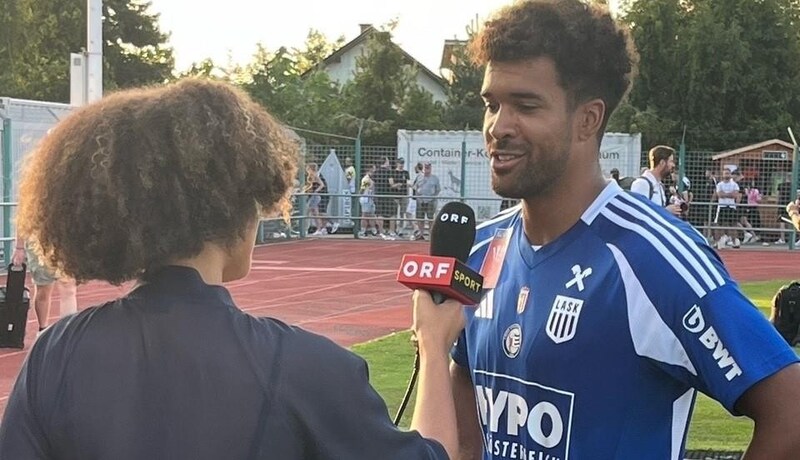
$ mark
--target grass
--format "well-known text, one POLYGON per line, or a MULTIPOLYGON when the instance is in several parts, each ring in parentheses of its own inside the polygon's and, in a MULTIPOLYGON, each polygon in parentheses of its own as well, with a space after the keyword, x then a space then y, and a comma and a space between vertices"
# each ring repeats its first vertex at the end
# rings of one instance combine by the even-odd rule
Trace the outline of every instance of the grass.
MULTIPOLYGON (((370 379, 372 384, 387 403, 389 414, 393 419, 403 397, 413 366, 414 350, 409 342, 410 332, 400 332, 377 340, 352 347, 353 351, 368 361, 370 368, 370 379)), ((712 450, 743 451, 751 438, 753 423, 745 417, 733 417, 717 402, 701 394, 698 397, 690 428, 688 440, 688 450, 696 450, 707 449, 712 450)), ((741 284, 742 290, 759 308, 768 317, 772 298, 777 290, 788 280, 741 284)), ((400 426, 408 427, 413 411, 413 397, 405 411, 400 426)))

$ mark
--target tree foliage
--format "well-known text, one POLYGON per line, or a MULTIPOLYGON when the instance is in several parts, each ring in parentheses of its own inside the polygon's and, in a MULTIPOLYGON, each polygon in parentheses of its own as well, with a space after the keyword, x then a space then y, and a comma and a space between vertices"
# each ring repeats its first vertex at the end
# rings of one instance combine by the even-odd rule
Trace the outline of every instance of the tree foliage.
POLYGON ((683 125, 687 126, 687 143, 698 149, 722 150, 783 135, 800 114, 796 89, 800 80, 800 26, 797 0, 729 0, 724 2, 709 0, 639 0, 631 3, 623 18, 630 28, 639 53, 639 73, 628 102, 622 106, 610 125, 619 130, 633 131, 640 129, 647 145, 657 142, 679 143, 683 125))
MULTIPOLYGON (((61 102, 69 102, 70 73, 69 59, 71 53, 79 52, 86 48, 87 3, 82 1, 44 0, 6 0, 0 3, 0 93, 14 97, 61 102)), ((174 67, 173 50, 165 44, 169 36, 159 29, 158 15, 150 12, 150 3, 124 0, 104 0, 103 5, 103 33, 104 89, 114 89, 163 82, 170 78, 174 67)))
POLYGON ((480 96, 480 91, 485 69, 472 63, 466 51, 467 45, 473 38, 475 34, 474 28, 470 26, 466 29, 468 38, 462 46, 453 47, 453 58, 449 68, 451 78, 448 85, 448 100, 443 120, 449 129, 480 129, 483 121, 484 104, 480 96))

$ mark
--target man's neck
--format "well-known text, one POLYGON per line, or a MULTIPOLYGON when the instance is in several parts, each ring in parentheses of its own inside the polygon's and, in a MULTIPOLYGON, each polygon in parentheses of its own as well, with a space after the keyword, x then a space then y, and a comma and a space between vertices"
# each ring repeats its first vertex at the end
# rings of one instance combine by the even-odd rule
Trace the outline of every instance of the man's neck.
POLYGON ((663 174, 661 169, 655 168, 657 169, 649 169, 648 171, 657 181, 661 182, 663 179, 663 174))
POLYGON ((525 232, 530 244, 544 245, 553 241, 571 228, 579 219, 606 186, 607 182, 598 166, 594 172, 586 175, 574 174, 569 178, 565 177, 560 180, 560 184, 545 196, 523 199, 523 215, 525 232))

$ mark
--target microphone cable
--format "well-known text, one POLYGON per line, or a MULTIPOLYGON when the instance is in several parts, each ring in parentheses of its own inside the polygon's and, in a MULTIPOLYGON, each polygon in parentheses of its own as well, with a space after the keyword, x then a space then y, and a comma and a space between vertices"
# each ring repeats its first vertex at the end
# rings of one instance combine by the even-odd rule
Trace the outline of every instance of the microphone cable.
POLYGON ((394 419, 394 425, 399 426, 401 419, 411 397, 418 376, 420 364, 420 356, 415 337, 412 336, 412 342, 414 343, 415 355, 413 369, 407 388, 397 412, 394 419))

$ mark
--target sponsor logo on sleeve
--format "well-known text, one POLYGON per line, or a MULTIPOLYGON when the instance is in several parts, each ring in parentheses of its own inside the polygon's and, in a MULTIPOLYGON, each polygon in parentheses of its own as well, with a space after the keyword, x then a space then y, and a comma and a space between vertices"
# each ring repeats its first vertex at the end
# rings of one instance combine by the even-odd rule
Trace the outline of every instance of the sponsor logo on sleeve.
POLYGON ((713 326, 707 325, 701 309, 698 305, 694 305, 683 317, 683 327, 689 332, 695 335, 701 344, 708 350, 720 369, 727 370, 725 377, 729 382, 743 373, 735 359, 731 355, 718 335, 713 326))

